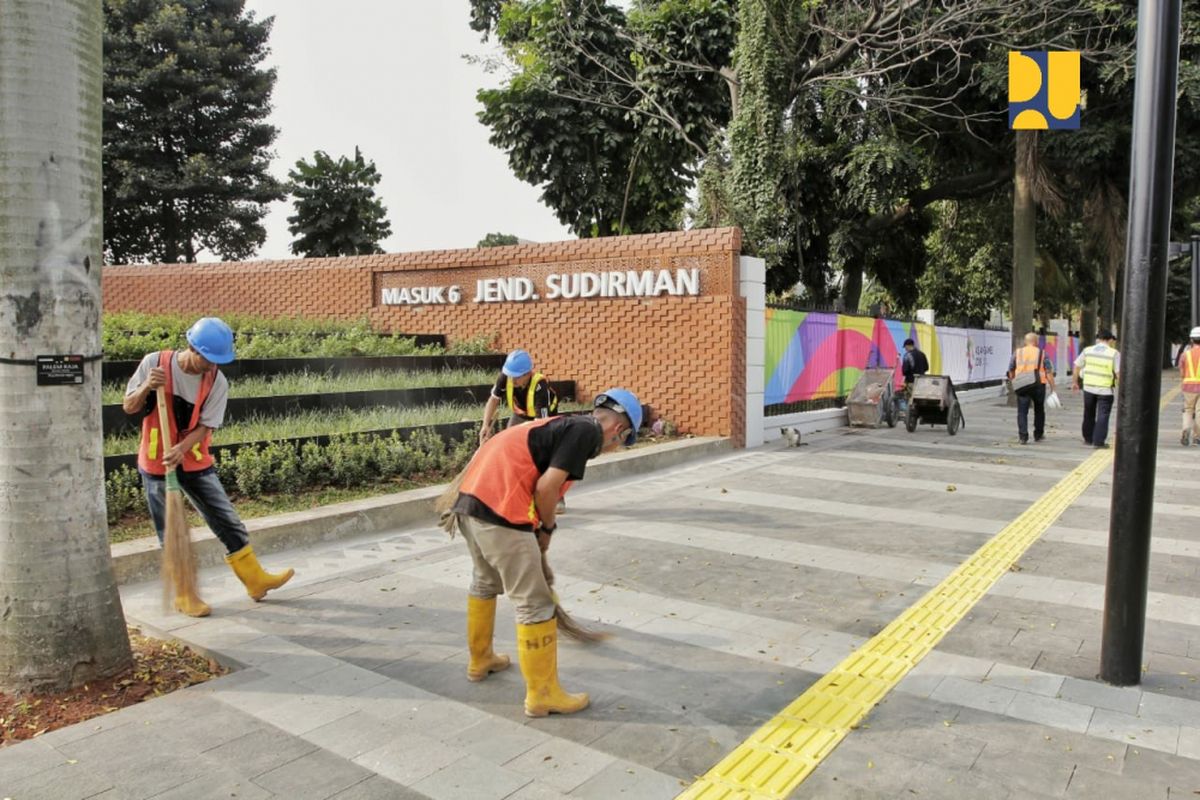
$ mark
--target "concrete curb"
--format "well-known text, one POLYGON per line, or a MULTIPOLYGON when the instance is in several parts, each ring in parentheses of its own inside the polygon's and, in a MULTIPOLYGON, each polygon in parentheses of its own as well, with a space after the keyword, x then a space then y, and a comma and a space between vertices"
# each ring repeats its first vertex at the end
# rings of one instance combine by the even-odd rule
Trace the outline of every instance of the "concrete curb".
MULTIPOLYGON (((359 536, 421 523, 433 523, 433 504, 444 488, 444 484, 387 495, 325 506, 311 510, 245 520, 255 552, 261 555, 312 544, 359 536)), ((729 438, 701 437, 663 444, 644 449, 601 456, 588 466, 586 485, 655 471, 727 452, 733 448, 729 438)), ((160 548, 153 536, 111 545, 112 560, 118 584, 136 583, 157 577, 160 569, 160 548)), ((198 566, 210 566, 222 563, 225 552, 220 542, 203 526, 190 531, 198 566)))

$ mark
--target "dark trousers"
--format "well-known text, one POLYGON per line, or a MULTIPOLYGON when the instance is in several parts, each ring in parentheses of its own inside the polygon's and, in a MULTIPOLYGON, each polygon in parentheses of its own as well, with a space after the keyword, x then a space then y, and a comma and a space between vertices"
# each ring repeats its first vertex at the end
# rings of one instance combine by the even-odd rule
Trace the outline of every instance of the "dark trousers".
POLYGON ((1085 390, 1083 394, 1084 398, 1084 406, 1082 426, 1082 436, 1086 443, 1098 446, 1105 444, 1108 435, 1109 419, 1115 396, 1109 395, 1098 395, 1085 390))
MULTIPOLYGON (((245 547, 249 542, 247 530, 234 509, 217 476, 215 467, 198 472, 178 471, 180 483, 184 493, 195 507, 211 530, 225 546, 231 554, 245 547)), ((165 490, 165 478, 140 471, 143 484, 155 530, 161 543, 164 535, 166 511, 165 490)))
POLYGON ((1045 424, 1045 408, 1046 386, 1040 383, 1029 387, 1017 393, 1018 407, 1018 414, 1017 418, 1019 438, 1023 441, 1028 440, 1028 414, 1031 403, 1034 410, 1034 436, 1039 439, 1043 437, 1045 424))

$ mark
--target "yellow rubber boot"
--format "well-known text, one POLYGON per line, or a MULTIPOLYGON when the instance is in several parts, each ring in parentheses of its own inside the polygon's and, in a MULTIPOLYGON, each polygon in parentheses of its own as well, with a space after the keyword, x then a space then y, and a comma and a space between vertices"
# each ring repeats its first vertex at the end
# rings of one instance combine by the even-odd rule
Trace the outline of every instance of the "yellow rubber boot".
POLYGON ((260 565, 250 545, 248 545, 224 558, 245 587, 250 597, 259 602, 269 591, 279 588, 293 577, 295 571, 290 568, 280 573, 268 573, 260 565))
POLYGON ((490 673, 506 670, 511 664, 509 656, 494 653, 493 644, 496 603, 496 598, 484 599, 468 595, 467 637, 469 646, 470 658, 467 673, 468 679, 473 682, 483 681, 490 673))
POLYGON ((526 715, 532 717, 544 717, 551 713, 569 714, 583 710, 590 704, 588 693, 568 693, 559 685, 557 670, 557 619, 552 619, 531 625, 517 624, 517 639, 520 667, 527 686, 524 710, 526 715))
POLYGON ((174 606, 177 611, 190 617, 205 617, 210 615, 212 609, 194 592, 182 592, 175 595, 174 606))

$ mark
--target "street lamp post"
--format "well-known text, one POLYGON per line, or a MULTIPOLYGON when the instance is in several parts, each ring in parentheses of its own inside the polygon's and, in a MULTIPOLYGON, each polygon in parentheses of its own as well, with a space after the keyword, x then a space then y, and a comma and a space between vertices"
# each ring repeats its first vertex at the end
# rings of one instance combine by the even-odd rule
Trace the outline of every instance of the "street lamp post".
POLYGON ((1122 325, 1122 364, 1118 383, 1119 401, 1100 672, 1102 679, 1116 685, 1131 685, 1140 682, 1146 608, 1161 385, 1161 355, 1163 350, 1176 117, 1176 96, 1180 42, 1181 0, 1141 0, 1139 7, 1125 290, 1122 325))

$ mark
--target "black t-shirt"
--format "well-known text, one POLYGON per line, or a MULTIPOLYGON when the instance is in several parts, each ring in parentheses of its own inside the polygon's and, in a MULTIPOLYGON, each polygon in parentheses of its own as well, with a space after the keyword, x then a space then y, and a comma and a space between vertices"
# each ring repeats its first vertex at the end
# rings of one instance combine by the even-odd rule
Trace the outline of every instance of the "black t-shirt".
MULTIPOLYGON (((535 417, 542 418, 553 415, 557 410, 557 398, 549 384, 549 380, 541 380, 533 387, 534 397, 535 417)), ((528 394, 532 380, 525 387, 513 386, 513 399, 517 414, 526 418, 528 394)), ((508 377, 501 372, 492 390, 491 394, 503 403, 507 404, 507 397, 508 377)))
MULTIPOLYGON (((587 461, 597 454, 602 444, 603 437, 600 426, 592 415, 556 417, 546 424, 528 430, 528 443, 529 451, 539 476, 553 467, 564 470, 572 481, 583 480, 587 461)), ((501 517, 475 496, 461 492, 452 511, 465 514, 491 524, 522 530, 531 530, 529 525, 514 525, 501 517)))

